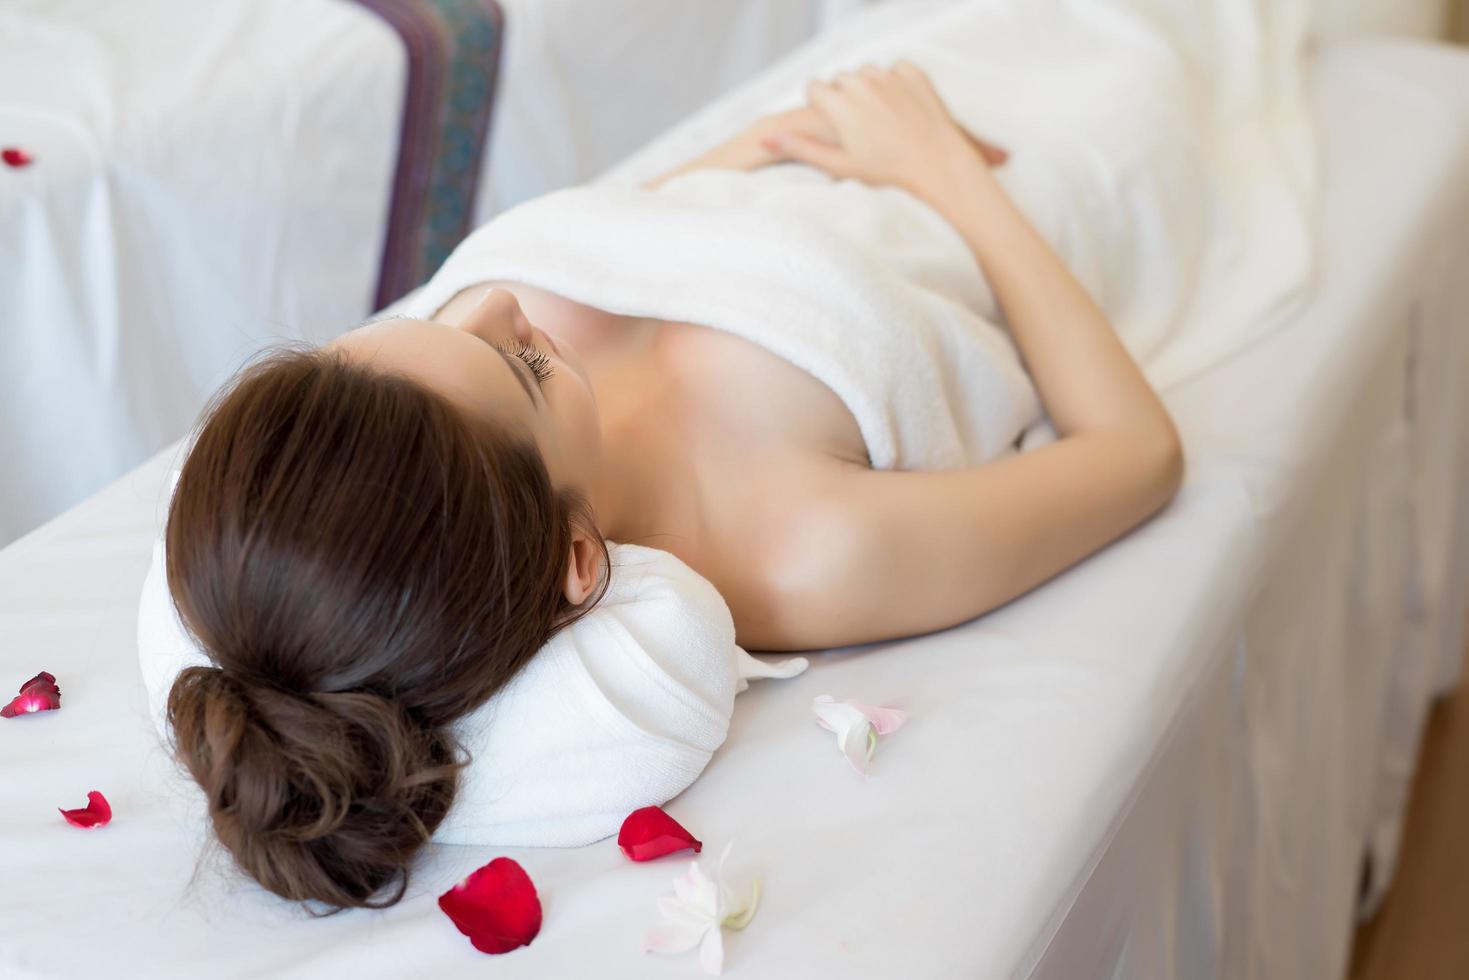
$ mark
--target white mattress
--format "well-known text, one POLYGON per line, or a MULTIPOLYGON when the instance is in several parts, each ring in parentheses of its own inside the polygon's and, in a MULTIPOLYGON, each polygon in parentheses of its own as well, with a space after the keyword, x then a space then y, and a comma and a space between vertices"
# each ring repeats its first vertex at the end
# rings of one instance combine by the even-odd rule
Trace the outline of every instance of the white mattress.
MULTIPOLYGON (((1362 843, 1372 839, 1387 860, 1404 771, 1430 690, 1446 681, 1469 589, 1465 516, 1455 502, 1469 465, 1465 407, 1445 365, 1465 364, 1465 339, 1445 318, 1469 303, 1442 263, 1464 261, 1469 157, 1469 58, 1420 47, 1368 46, 1327 52, 1319 80, 1329 169, 1322 294, 1293 326, 1169 394, 1191 454, 1181 495, 1153 521, 1050 583, 993 613, 939 634, 818 654, 806 675, 742 695, 727 739, 701 778, 666 808, 705 841, 705 859, 734 839, 728 871, 762 880, 762 905, 748 928, 726 934, 726 973, 747 976, 1333 976, 1342 972, 1362 843), (809 713, 818 693, 904 707, 911 720, 877 752, 869 781, 856 780, 809 713)), ((130 975, 393 976, 504 968, 523 976, 694 976, 695 958, 642 955, 638 941, 684 859, 630 864, 611 839, 577 850, 436 847, 424 855, 402 904, 315 921, 212 862, 189 884, 205 830, 202 806, 153 741, 133 650, 136 604, 177 444, 0 554, 0 681, 17 684, 44 668, 59 677, 62 710, 0 723, 7 805, 0 809, 0 959, 15 976, 130 975), (546 913, 540 937, 502 962, 485 963, 436 907, 436 895, 499 853, 517 858, 538 885, 546 913), (89 789, 106 792, 116 814, 110 827, 87 833, 63 824, 54 808, 81 806, 89 789)))

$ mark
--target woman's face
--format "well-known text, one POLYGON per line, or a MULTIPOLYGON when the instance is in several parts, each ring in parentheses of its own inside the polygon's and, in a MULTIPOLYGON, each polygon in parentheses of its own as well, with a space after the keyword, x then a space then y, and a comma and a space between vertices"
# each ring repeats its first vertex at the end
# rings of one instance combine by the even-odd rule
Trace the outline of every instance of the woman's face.
POLYGON ((579 357, 566 341, 553 338, 527 320, 513 292, 493 287, 459 325, 394 317, 365 324, 326 344, 381 368, 409 376, 448 397, 461 408, 491 422, 520 428, 536 440, 554 485, 589 490, 601 464, 602 443, 596 400, 579 357))

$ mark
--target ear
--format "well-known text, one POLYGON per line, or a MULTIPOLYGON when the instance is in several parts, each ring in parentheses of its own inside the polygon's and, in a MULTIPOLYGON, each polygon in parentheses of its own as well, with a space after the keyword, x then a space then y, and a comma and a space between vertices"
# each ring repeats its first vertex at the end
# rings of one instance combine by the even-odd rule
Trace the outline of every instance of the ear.
POLYGON ((602 549, 598 542, 579 529, 575 529, 568 554, 566 577, 564 583, 564 595, 574 605, 579 605, 591 595, 597 584, 602 562, 602 549))

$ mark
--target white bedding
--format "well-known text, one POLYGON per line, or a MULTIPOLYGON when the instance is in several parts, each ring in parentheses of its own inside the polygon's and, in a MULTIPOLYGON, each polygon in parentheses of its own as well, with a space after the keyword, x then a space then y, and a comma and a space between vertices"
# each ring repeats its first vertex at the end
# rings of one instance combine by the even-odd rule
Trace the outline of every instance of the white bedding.
MULTIPOLYGON (((729 871, 762 880, 761 907, 745 931, 727 934, 726 972, 746 976, 1334 976, 1342 972, 1361 844, 1389 838, 1423 707, 1457 647, 1469 585, 1469 543, 1460 501, 1469 462, 1463 396, 1448 381, 1467 353, 1449 318, 1469 305, 1451 269, 1469 253, 1463 173, 1469 165, 1469 59, 1412 46, 1332 51, 1315 76, 1327 129, 1326 242, 1321 295, 1291 325, 1167 395, 1190 448, 1190 474, 1177 500, 1153 521, 1045 586, 979 620, 921 638, 820 653, 805 675, 739 698, 729 736, 701 778, 666 807, 717 852, 733 838, 729 871), (857 780, 810 717, 810 698, 822 693, 905 708, 910 721, 879 750, 868 781, 857 780)), ((0 663, 7 684, 49 669, 63 689, 62 710, 0 723, 8 805, 0 809, 0 959, 19 978, 85 974, 331 976, 437 975, 477 967, 545 977, 695 975, 694 959, 641 955, 637 942, 682 862, 629 863, 611 840, 578 850, 437 847, 425 856, 401 905, 314 921, 212 863, 189 885, 205 824, 199 801, 154 746, 133 648, 137 599, 177 443, 59 519, 0 552, 0 663), (434 904, 437 894, 498 854, 516 857, 539 886, 547 917, 535 943, 493 964, 471 949, 434 904), (103 789, 116 811, 110 827, 87 833, 65 825, 53 808, 80 806, 88 789, 103 789)))

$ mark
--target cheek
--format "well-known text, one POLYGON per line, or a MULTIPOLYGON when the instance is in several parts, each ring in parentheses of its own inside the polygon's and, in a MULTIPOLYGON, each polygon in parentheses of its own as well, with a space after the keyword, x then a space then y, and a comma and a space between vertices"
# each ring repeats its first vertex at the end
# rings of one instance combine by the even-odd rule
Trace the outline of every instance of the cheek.
POLYGON ((562 428, 563 443, 573 457, 569 462, 584 474, 590 474, 601 462, 601 441, 600 424, 596 406, 589 391, 579 384, 568 384, 562 394, 560 423, 562 428))
POLYGON ((596 405, 589 392, 583 389, 582 393, 581 416, 589 464, 600 466, 602 449, 601 440, 600 419, 596 405))

